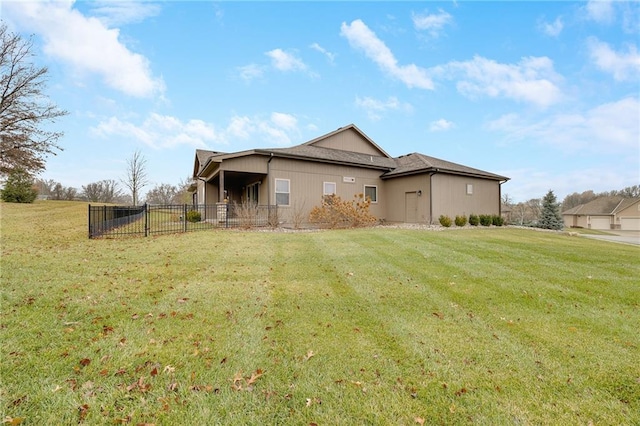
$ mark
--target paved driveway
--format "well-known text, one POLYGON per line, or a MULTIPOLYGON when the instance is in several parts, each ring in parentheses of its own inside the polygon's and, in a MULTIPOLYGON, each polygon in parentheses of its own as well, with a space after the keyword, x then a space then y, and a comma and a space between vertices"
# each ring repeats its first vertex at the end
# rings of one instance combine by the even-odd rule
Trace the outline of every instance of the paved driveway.
POLYGON ((590 238, 598 239, 602 240, 629 244, 640 245, 640 231, 629 231, 613 230, 608 232, 612 235, 600 235, 582 234, 582 236, 590 238))

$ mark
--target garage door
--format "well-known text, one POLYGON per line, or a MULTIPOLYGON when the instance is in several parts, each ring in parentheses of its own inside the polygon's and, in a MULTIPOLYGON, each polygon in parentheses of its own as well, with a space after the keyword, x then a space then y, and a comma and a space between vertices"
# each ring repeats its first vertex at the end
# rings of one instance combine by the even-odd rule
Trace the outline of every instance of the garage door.
POLYGON ((621 230, 640 230, 640 218, 622 218, 620 219, 621 223, 621 230))
POLYGON ((608 230, 610 229, 610 218, 606 217, 591 217, 590 224, 591 222, 591 229, 608 230))

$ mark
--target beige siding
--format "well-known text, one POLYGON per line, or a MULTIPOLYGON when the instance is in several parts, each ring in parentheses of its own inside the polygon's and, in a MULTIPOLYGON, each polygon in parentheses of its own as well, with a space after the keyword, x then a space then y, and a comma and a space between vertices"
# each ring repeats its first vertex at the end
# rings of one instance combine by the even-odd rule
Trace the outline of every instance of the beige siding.
POLYGON ((429 194, 429 174, 417 175, 392 179, 385 181, 385 190, 386 212, 384 217, 387 222, 403 222, 407 221, 407 193, 416 193, 417 203, 415 215, 417 223, 430 223, 429 212, 429 203, 430 199, 429 194), (421 191, 421 195, 417 195, 418 191, 421 191))
POLYGON ((623 217, 636 218, 640 217, 640 202, 637 202, 620 211, 617 214, 618 217, 623 217))
POLYGON ((225 160, 221 165, 221 170, 226 170, 238 172, 257 173, 267 174, 267 164, 269 157, 258 155, 251 155, 249 156, 239 157, 225 160))
POLYGON ((364 185, 374 185, 378 187, 378 203, 372 203, 370 210, 372 214, 379 218, 383 217, 383 207, 385 200, 382 181, 379 177, 383 171, 375 170, 369 170, 361 168, 286 159, 274 158, 270 166, 270 178, 269 187, 271 204, 275 204, 275 179, 288 179, 290 183, 290 206, 279 206, 280 219, 291 224, 293 214, 302 213, 306 219, 312 208, 321 204, 323 193, 323 182, 336 182, 336 193, 344 200, 353 200, 355 195, 364 193, 364 185), (346 182, 344 178, 348 181, 353 177, 354 182, 346 182))
POLYGON ((500 191, 499 182, 490 180, 460 176, 443 174, 435 174, 432 178, 432 198, 433 208, 432 210, 434 223, 442 214, 453 218, 457 215, 484 214, 499 214, 500 198, 500 191), (467 185, 473 185, 472 194, 467 194, 467 185))
POLYGON ((361 153, 379 156, 384 154, 354 130, 350 130, 341 132, 324 139, 318 141, 313 144, 314 146, 361 153))

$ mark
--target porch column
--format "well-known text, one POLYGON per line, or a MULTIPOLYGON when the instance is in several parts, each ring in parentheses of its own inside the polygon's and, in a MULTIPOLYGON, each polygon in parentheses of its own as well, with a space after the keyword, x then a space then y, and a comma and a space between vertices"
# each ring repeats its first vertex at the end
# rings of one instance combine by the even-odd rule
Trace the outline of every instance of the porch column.
POLYGON ((224 181, 224 172, 222 169, 219 173, 219 189, 218 202, 223 202, 225 197, 224 196, 224 190, 225 186, 224 181))

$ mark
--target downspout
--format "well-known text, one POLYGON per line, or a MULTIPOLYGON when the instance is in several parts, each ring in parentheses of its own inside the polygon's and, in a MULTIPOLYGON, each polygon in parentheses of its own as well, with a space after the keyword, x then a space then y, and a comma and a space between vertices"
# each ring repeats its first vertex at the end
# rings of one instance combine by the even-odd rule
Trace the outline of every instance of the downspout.
POLYGON ((502 216, 502 184, 507 182, 509 180, 507 179, 503 181, 499 181, 499 212, 498 214, 501 218, 502 216))
POLYGON ((270 208, 271 204, 271 198, 270 169, 270 162, 272 161, 273 157, 273 153, 270 153, 270 157, 268 161, 267 162, 267 181, 268 201, 268 208, 270 208))
POLYGON ((429 215, 430 219, 429 224, 432 225, 433 223, 433 204, 432 183, 432 176, 438 172, 438 168, 436 170, 430 173, 429 176, 429 215))

